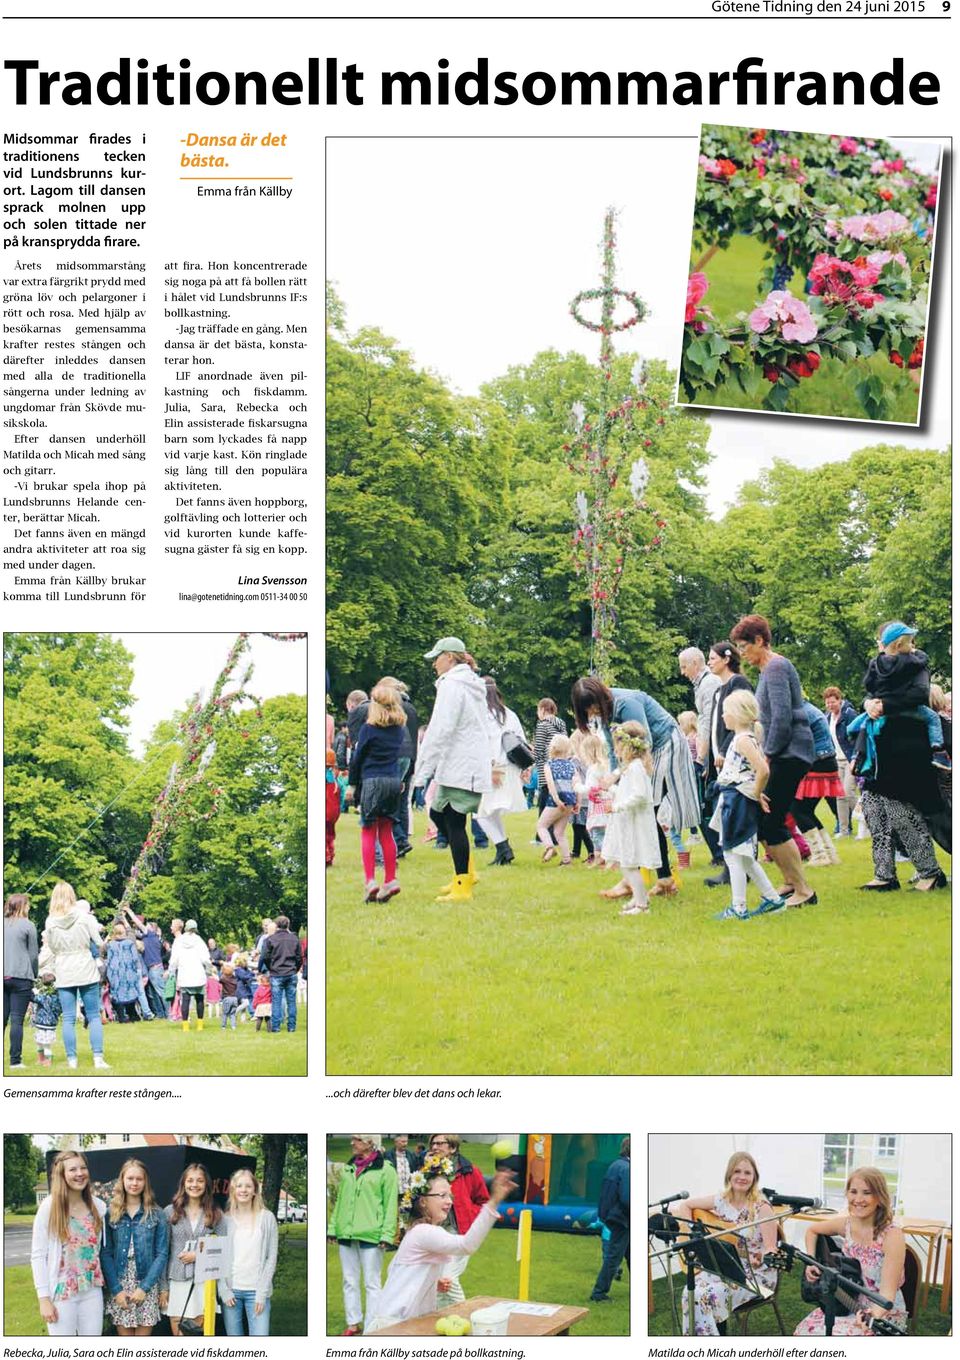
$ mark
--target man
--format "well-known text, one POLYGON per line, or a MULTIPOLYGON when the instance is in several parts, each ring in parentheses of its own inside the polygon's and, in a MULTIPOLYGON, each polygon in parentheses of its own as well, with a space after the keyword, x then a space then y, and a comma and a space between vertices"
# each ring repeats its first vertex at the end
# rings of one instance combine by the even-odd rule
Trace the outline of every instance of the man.
POLYGON ((384 1154, 385 1161, 392 1164, 397 1173, 397 1181, 398 1195, 402 1198, 410 1182, 411 1175, 420 1167, 422 1160, 413 1149, 409 1148, 409 1134, 394 1135, 393 1141, 394 1145, 392 1150, 384 1154))
POLYGON ((697 647, 687 647, 678 654, 679 671, 693 686, 695 707, 697 715, 696 748, 696 766, 699 778, 703 816, 699 827, 711 854, 711 862, 715 865, 722 865, 726 873, 718 834, 708 825, 716 803, 706 798, 707 783, 712 783, 710 755, 710 719, 714 697, 723 682, 707 668, 704 653, 697 647))
POLYGON ((272 1012, 271 1017, 271 1032, 279 1032, 285 1005, 286 1011, 287 1032, 295 1032, 297 1022, 297 1003, 296 998, 297 978, 302 962, 302 949, 298 937, 290 931, 290 919, 282 915, 276 918, 276 930, 266 938, 259 962, 259 973, 268 975, 270 980, 272 1012))
POLYGON ((854 706, 843 697, 841 690, 835 686, 825 688, 823 694, 829 727, 837 760, 838 774, 844 789, 845 796, 837 801, 838 836, 849 836, 852 812, 859 798, 859 791, 851 766, 855 743, 847 736, 847 726, 857 715, 854 706))
POLYGON ((590 1297, 592 1302, 610 1301, 609 1290, 623 1259, 630 1268, 630 1135, 622 1140, 619 1157, 613 1161, 607 1170, 601 1188, 597 1214, 610 1234, 603 1243, 603 1262, 590 1297))
POLYGON ((218 968, 226 960, 226 956, 224 952, 220 947, 215 939, 211 937, 207 943, 212 963, 218 968))

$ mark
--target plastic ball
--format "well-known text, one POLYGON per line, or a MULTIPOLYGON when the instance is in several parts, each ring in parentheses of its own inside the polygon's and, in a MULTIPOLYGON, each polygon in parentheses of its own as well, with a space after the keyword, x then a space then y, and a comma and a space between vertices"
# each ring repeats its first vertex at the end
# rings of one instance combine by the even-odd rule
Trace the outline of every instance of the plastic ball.
POLYGON ((506 1139, 500 1139, 493 1143, 491 1147, 491 1153, 496 1161, 503 1160, 513 1155, 513 1146, 510 1140, 506 1139))

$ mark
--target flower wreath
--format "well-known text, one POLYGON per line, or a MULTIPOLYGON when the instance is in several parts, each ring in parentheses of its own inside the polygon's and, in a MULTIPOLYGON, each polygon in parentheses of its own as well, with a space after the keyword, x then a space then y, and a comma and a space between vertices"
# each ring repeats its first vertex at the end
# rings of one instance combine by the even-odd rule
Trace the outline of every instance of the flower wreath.
POLYGON ((646 306, 634 291, 615 288, 599 288, 580 291, 570 305, 569 310, 579 324, 592 331, 608 334, 610 330, 620 331, 630 328, 643 320, 646 314, 646 306), (582 303, 609 296, 622 299, 631 305, 635 313, 623 322, 614 324, 609 327, 588 321, 583 315, 580 309, 582 303))
POLYGON ((636 735, 624 733, 623 724, 614 724, 611 729, 614 742, 633 750, 642 755, 649 753, 651 749, 649 735, 636 735))
POLYGON ((455 1168, 451 1157, 433 1154, 426 1157, 420 1169, 413 1173, 399 1205, 403 1213, 409 1214, 415 1200, 427 1192, 428 1184, 430 1179, 440 1176, 452 1179, 455 1173, 455 1168))

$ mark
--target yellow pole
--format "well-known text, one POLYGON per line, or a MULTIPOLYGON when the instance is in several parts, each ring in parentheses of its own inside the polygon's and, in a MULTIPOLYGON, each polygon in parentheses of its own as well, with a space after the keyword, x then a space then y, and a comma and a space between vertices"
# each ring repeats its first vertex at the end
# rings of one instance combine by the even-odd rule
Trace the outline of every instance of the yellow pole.
POLYGON ((521 1210, 518 1232, 518 1253, 520 1265, 518 1299, 522 1302, 529 1301, 530 1270, 532 1237, 532 1210, 521 1210))
POLYGON ((204 1336, 215 1336, 216 1301, 216 1293, 217 1285, 215 1280, 207 1280, 204 1285, 204 1336))

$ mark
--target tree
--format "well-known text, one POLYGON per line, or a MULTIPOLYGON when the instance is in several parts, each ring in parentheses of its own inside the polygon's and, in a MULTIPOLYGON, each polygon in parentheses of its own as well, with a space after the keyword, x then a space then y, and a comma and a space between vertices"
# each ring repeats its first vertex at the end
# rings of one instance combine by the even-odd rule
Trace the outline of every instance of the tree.
POLYGON ((307 1165, 308 1139, 306 1134, 247 1134, 235 1136, 245 1150, 257 1156, 263 1196, 267 1207, 276 1215, 281 1190, 286 1190, 292 1199, 301 1203, 307 1202, 307 1165))
POLYGON ((35 1202, 35 1188, 43 1167, 43 1156, 27 1134, 5 1134, 3 1139, 4 1149, 4 1209, 14 1211, 25 1205, 33 1206, 35 1202))

